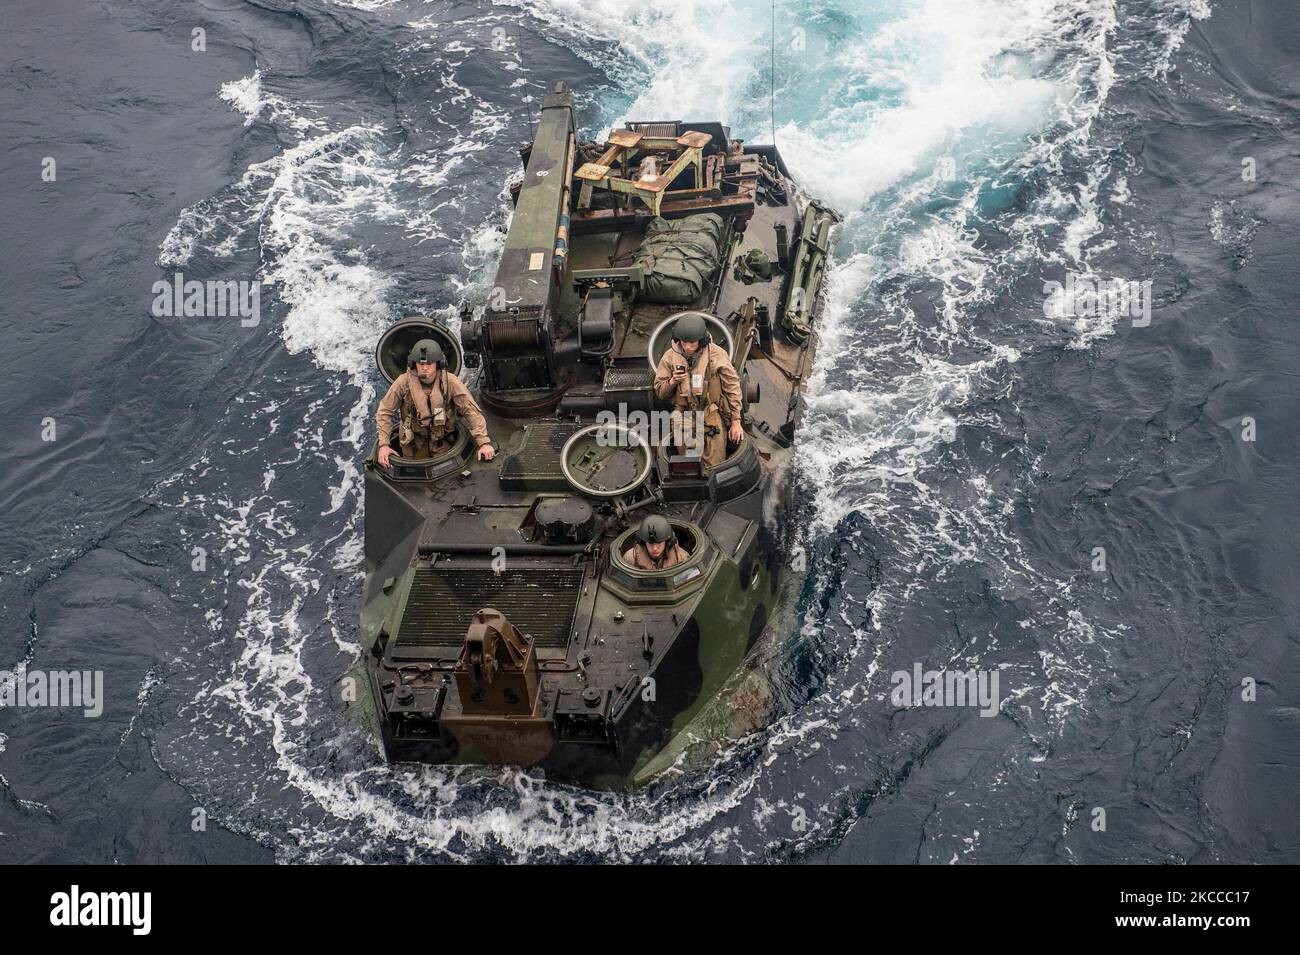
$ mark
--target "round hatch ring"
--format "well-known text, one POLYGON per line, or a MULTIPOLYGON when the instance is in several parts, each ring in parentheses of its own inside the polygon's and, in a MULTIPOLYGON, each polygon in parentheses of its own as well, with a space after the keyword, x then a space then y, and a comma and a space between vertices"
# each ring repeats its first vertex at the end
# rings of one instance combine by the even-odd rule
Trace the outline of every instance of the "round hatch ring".
POLYGON ((616 498, 635 490, 647 480, 653 463, 653 456, 647 443, 634 431, 623 425, 615 423, 598 423, 581 428, 568 438, 560 452, 560 462, 563 473, 570 486, 583 495, 599 498, 616 498))
POLYGON ((671 315, 658 324, 649 337, 647 347, 647 360, 652 370, 657 371, 659 361, 671 345, 671 328, 679 318, 688 315, 696 315, 704 319, 709 329, 712 342, 723 347, 729 357, 734 354, 734 339, 730 330, 722 320, 707 312, 688 310, 671 315))
POLYGON ((447 370, 453 375, 459 376, 463 363, 463 351, 459 338, 437 319, 418 316, 404 318, 388 327, 381 335, 375 349, 376 364, 383 378, 390 384, 406 370, 407 357, 412 347, 422 339, 431 338, 441 346, 447 358, 447 370))

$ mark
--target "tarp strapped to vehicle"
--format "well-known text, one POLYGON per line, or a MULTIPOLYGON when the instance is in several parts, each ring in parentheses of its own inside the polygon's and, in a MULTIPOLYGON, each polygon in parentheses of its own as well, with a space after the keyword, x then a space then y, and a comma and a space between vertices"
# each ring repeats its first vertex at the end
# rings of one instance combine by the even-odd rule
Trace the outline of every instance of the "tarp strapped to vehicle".
POLYGON ((716 214, 704 213, 671 220, 657 217, 649 221, 643 242, 635 254, 635 264, 646 270, 640 297, 648 301, 670 304, 687 304, 695 302, 700 296, 709 278, 718 269, 723 253, 722 244, 726 229, 724 220, 716 214))

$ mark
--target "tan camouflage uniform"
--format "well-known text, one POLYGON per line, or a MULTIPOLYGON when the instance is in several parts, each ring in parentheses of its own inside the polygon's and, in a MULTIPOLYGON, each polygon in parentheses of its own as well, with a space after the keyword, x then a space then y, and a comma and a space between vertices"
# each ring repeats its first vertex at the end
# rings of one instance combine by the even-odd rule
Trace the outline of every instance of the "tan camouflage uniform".
POLYGON ((468 423, 472 438, 479 447, 490 443, 485 418, 466 386, 459 378, 440 368, 433 383, 427 386, 420 382, 414 371, 405 372, 395 380, 379 404, 375 418, 381 448, 388 445, 396 416, 402 457, 413 459, 430 458, 454 441, 457 413, 462 414, 468 423), (450 403, 445 400, 449 393, 450 403))
POLYGON ((644 545, 638 543, 624 552, 623 557, 624 562, 640 570, 662 570, 670 568, 686 560, 689 556, 683 548, 675 544, 666 547, 658 563, 653 560, 644 545))
POLYGON ((675 414, 696 411, 703 413, 704 435, 703 465, 710 467, 720 464, 726 457, 727 431, 732 421, 739 420, 743 406, 739 376, 723 348, 711 341, 706 350, 702 349, 690 358, 680 351, 675 341, 659 361, 654 381, 655 392, 661 400, 672 402, 675 414), (686 364, 687 380, 680 382, 672 382, 675 364, 686 364), (709 435, 710 428, 717 432, 709 435))

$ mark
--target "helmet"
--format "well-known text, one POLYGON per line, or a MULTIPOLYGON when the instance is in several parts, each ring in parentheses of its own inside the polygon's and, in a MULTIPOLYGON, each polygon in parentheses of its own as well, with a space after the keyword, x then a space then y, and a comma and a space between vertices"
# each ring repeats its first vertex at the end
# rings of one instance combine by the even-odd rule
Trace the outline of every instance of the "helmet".
POLYGON ((675 536, 670 523, 667 518, 661 515, 649 515, 641 523, 636 534, 639 541, 646 544, 671 541, 675 536))
POLYGON ((411 348, 407 360, 408 367, 413 367, 419 362, 428 362, 435 363, 440 368, 445 366, 446 360, 442 347, 435 340, 426 338, 419 341, 411 348))
POLYGON ((703 317, 697 314, 687 314, 682 316, 674 323, 672 335, 673 339, 678 341, 695 340, 703 343, 709 336, 707 326, 703 317))

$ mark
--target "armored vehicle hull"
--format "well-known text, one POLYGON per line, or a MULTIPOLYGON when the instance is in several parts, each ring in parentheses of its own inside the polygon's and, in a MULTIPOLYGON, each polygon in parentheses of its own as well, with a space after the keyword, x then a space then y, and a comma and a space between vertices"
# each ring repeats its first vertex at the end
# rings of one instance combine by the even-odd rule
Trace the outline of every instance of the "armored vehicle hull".
POLYGON ((763 724, 768 700, 762 681, 746 676, 746 660, 772 627, 791 556, 783 541, 783 479, 802 410, 802 388, 812 366, 833 211, 800 195, 775 147, 742 144, 719 121, 630 123, 599 145, 576 139, 571 94, 560 84, 546 99, 515 195, 515 208, 489 301, 463 315, 458 335, 429 318, 408 318, 389 329, 377 346, 378 367, 389 382, 402 372, 414 341, 434 336, 482 409, 496 457, 480 461, 463 418, 446 446, 425 459, 395 457, 381 468, 376 444, 366 462, 365 586, 362 609, 363 669, 384 754, 392 762, 511 764, 541 769, 552 778, 605 788, 640 784, 674 761, 689 736, 735 737, 763 724), (654 366, 671 341, 671 324, 684 312, 699 312, 741 376, 744 436, 720 464, 707 467, 653 392, 654 366), (641 570, 623 560, 641 518, 665 514, 687 559, 666 570, 641 570))

